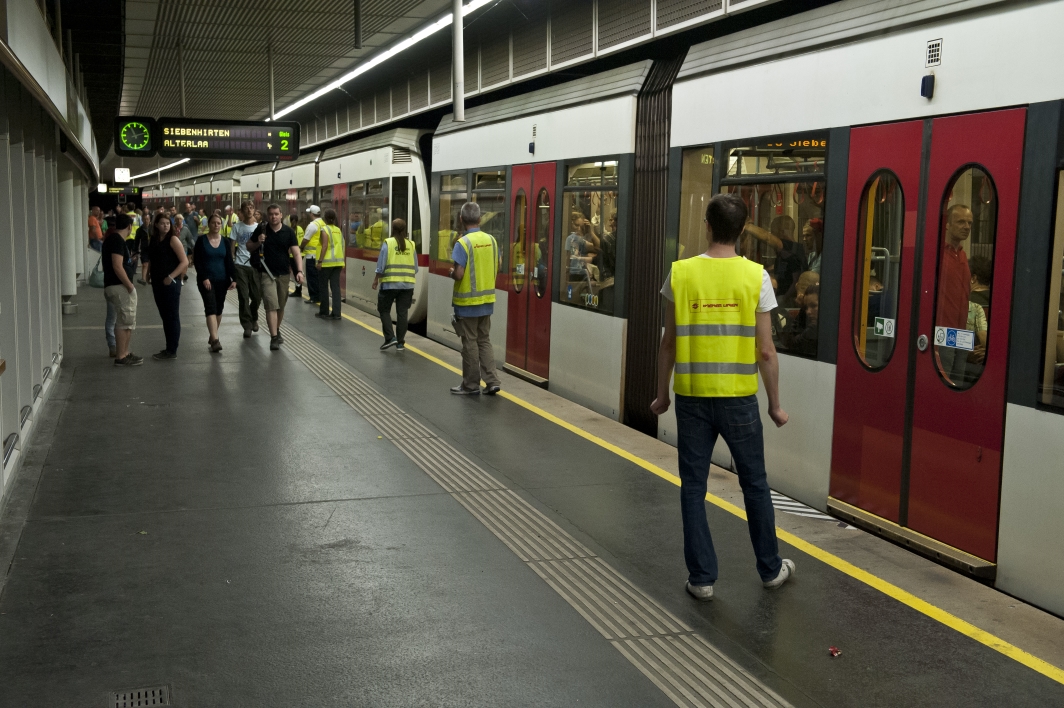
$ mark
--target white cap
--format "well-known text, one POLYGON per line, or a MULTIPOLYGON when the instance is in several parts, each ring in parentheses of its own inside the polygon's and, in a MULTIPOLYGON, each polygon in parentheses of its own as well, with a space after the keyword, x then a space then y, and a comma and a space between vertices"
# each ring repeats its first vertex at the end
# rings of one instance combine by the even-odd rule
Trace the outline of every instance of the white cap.
POLYGON ((320 215, 321 211, 320 207, 316 205, 310 205, 306 210, 306 212, 316 215, 320 215))

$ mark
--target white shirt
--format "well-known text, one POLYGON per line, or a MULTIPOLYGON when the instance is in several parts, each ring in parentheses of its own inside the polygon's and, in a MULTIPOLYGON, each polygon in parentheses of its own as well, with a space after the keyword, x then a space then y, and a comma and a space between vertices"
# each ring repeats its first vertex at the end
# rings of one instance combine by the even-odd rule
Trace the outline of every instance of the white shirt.
MULTIPOLYGON (((767 271, 763 269, 763 275, 758 307, 756 312, 770 312, 777 307, 777 301, 772 286, 770 277, 767 271)), ((665 280, 660 292, 667 299, 671 302, 675 301, 671 287, 671 269, 665 280)), ((698 258, 712 258, 705 254, 699 254, 698 258)))

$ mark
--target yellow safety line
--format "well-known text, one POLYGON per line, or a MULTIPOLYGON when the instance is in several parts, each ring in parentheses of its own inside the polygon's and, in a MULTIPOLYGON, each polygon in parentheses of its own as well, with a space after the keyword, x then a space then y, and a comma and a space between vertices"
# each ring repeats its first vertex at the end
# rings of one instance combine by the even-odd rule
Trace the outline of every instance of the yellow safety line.
MULTIPOLYGON (((843 573, 877 590, 909 607, 1059 683, 1064 685, 1064 670, 1039 658, 988 632, 845 560, 777 527, 777 537, 787 543, 843 573)), ((626 460, 677 486, 681 483, 679 478, 664 469, 578 427, 506 391, 500 391, 500 396, 626 460)), ((729 502, 712 494, 707 494, 705 500, 745 521, 746 515, 744 510, 729 502)), ((407 346, 406 348, 452 372, 462 374, 461 370, 418 348, 407 346)), ((383 337, 380 331, 344 313, 343 318, 383 337)))

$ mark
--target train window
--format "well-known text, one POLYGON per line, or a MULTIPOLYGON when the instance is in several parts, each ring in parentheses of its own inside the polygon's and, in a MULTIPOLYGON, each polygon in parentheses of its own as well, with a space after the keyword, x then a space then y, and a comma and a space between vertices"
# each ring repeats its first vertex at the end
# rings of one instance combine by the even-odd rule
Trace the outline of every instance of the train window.
POLYGON ((377 252, 390 232, 389 201, 385 193, 385 180, 371 180, 365 183, 367 195, 364 201, 364 209, 362 215, 362 225, 357 233, 358 246, 377 252))
POLYGON ((796 138, 782 138, 751 145, 734 147, 729 151, 728 166, 728 177, 737 177, 763 175, 807 174, 824 172, 827 143, 826 136, 803 136, 796 138))
POLYGON ((551 209, 550 196, 545 188, 541 188, 536 200, 535 229, 536 240, 535 253, 536 262, 532 274, 536 297, 542 299, 548 290, 548 266, 546 261, 549 251, 549 240, 551 236, 551 209))
POLYGON ((707 204, 712 192, 714 158, 712 145, 683 151, 682 158, 680 224, 676 260, 694 256, 704 252, 709 246, 704 222, 707 204))
POLYGON ((615 274, 618 236, 617 223, 618 202, 616 161, 601 161, 568 166, 567 183, 563 194, 564 238, 562 246, 561 275, 558 279, 560 302, 608 314, 613 314, 615 274))
POLYGON ((412 202, 411 217, 408 229, 411 239, 415 246, 415 252, 419 254, 422 252, 422 225, 417 181, 417 177, 411 177, 411 198, 412 202))
POLYGON ((529 267, 527 255, 527 196, 524 190, 520 189, 515 199, 514 208, 513 235, 510 258, 511 270, 510 277, 514 292, 519 294, 523 289, 529 274, 529 267))
POLYGON ((348 247, 359 247, 359 233, 363 231, 365 211, 365 184, 360 182, 349 186, 348 209, 348 247))
POLYGON ((504 169, 499 171, 483 172, 475 173, 474 190, 504 190, 506 185, 505 180, 506 174, 504 169))
POLYGON ((392 178, 391 192, 392 196, 392 202, 391 219, 402 219, 406 222, 409 230, 409 219, 408 215, 409 201, 409 186, 410 178, 406 176, 397 176, 392 178))
POLYGON ((1050 265, 1050 276, 1044 373, 1041 388, 1041 403, 1064 409, 1064 170, 1058 174, 1058 190, 1054 244, 1050 265))
POLYGON ((933 340, 936 367, 944 382, 952 388, 963 390, 972 387, 982 375, 987 354, 986 344, 991 316, 990 305, 997 210, 996 191, 991 178, 982 168, 973 165, 961 169, 954 177, 945 193, 942 205, 933 340))
POLYGON ((462 205, 468 200, 467 183, 466 173, 449 174, 441 175, 441 189, 439 205, 439 221, 436 237, 436 246, 434 250, 434 256, 437 261, 448 263, 452 262, 452 254, 454 245, 462 229, 459 216, 462 205))
POLYGON ((852 332, 857 355, 864 365, 873 370, 881 369, 888 363, 894 351, 896 339, 895 334, 900 286, 900 258, 903 236, 905 210, 904 197, 900 184, 894 174, 888 170, 880 170, 874 174, 864 189, 859 206, 852 332))
POLYGON ((499 273, 506 273, 509 268, 509 258, 508 249, 502 247, 508 242, 508 198, 506 190, 505 171, 475 173, 473 199, 481 208, 481 219, 480 228, 483 232, 491 234, 500 246, 501 263, 499 273))
POLYGON ((820 275, 824 228, 825 181, 822 177, 802 176, 781 179, 777 182, 765 182, 762 176, 751 182, 740 178, 723 180, 721 192, 740 194, 748 209, 748 225, 736 245, 738 254, 763 265, 770 275, 779 306, 771 314, 774 341, 779 351, 810 357, 817 356, 820 275))

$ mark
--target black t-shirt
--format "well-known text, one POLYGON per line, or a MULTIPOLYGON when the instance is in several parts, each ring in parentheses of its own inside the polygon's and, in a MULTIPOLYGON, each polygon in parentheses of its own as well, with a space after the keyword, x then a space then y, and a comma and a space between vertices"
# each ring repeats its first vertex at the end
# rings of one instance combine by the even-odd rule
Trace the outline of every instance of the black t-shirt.
POLYGON ((263 244, 253 256, 253 262, 258 270, 263 271, 263 259, 270 273, 275 277, 288 274, 291 266, 289 255, 291 247, 299 245, 295 234, 290 227, 282 224, 278 231, 273 231, 269 225, 265 224, 252 235, 248 242, 259 242, 263 235, 266 235, 263 244))
POLYGON ((116 231, 110 230, 105 236, 102 248, 102 269, 104 276, 104 286, 123 285, 114 269, 112 255, 117 254, 122 256, 123 263, 127 263, 129 259, 129 252, 126 240, 116 231))

